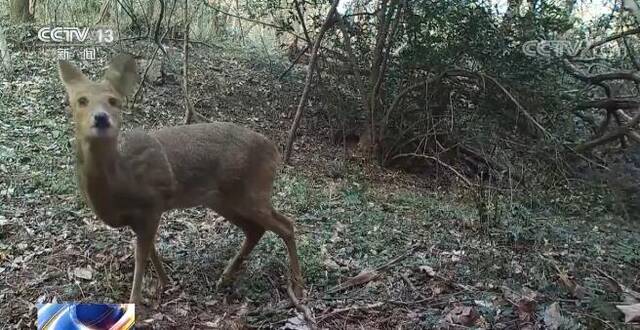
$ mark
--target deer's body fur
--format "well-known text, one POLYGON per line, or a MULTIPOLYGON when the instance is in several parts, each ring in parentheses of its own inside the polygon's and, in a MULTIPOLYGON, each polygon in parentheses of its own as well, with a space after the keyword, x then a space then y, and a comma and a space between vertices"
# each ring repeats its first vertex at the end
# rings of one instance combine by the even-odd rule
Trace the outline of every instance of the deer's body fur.
POLYGON ((231 123, 216 122, 208 124, 187 125, 167 128, 148 133, 140 130, 125 132, 117 148, 105 147, 100 143, 83 145, 78 152, 78 167, 81 190, 89 205, 104 222, 113 227, 132 226, 131 219, 145 212, 163 212, 171 209, 207 206, 213 208, 224 217, 248 216, 253 206, 270 203, 272 183, 279 159, 279 155, 274 145, 262 135, 231 123), (228 155, 220 158, 220 154, 228 155), (197 170, 193 164, 198 164, 197 170))
POLYGON ((137 76, 133 59, 126 57, 117 57, 105 75, 105 81, 96 83, 89 80, 76 68, 65 62, 60 62, 60 75, 68 91, 75 124, 77 167, 80 188, 87 202, 99 218, 112 227, 129 226, 137 235, 134 277, 130 300, 137 303, 141 297, 141 287, 147 258, 151 259, 160 279, 161 285, 166 285, 168 279, 154 245, 154 241, 162 213, 172 209, 205 206, 211 208, 244 231, 245 239, 237 255, 232 259, 219 280, 218 285, 228 284, 267 229, 283 238, 287 248, 291 269, 291 284, 296 296, 302 297, 302 280, 295 244, 293 221, 273 209, 271 202, 272 185, 279 160, 279 154, 274 144, 263 135, 234 124, 221 122, 171 127, 149 132, 134 130, 119 135, 121 98, 130 91, 137 76))

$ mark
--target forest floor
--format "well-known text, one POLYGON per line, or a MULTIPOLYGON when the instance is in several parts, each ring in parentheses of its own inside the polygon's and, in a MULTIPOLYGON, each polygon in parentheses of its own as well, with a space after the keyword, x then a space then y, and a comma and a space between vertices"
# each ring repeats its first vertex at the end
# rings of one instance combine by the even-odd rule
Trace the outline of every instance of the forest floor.
MULTIPOLYGON (((474 328, 510 329, 633 328, 615 306, 632 304, 634 292, 640 291, 640 229, 612 214, 600 191, 561 186, 553 192, 530 192, 530 199, 512 197, 508 192, 495 195, 487 216, 481 217, 469 190, 421 176, 380 168, 353 156, 344 161, 342 147, 332 144, 316 102, 312 99, 297 139, 292 166, 283 166, 276 184, 275 207, 296 220, 299 250, 308 298, 303 302, 312 310, 319 328, 375 329, 474 328)), ((128 298, 133 272, 132 234, 128 229, 116 230, 103 225, 82 202, 75 186, 73 166, 73 131, 56 68, 55 52, 23 51, 14 53, 14 75, 0 80, 0 222, 0 329, 33 327, 35 303, 56 301, 121 302, 128 298)), ((255 327, 305 329, 286 295, 287 261, 282 241, 270 233, 260 242, 231 290, 217 293, 215 283, 227 261, 235 254, 243 237, 240 231, 207 210, 198 208, 165 213, 157 243, 173 282, 162 292, 155 292, 156 276, 147 274, 144 295, 146 303, 138 308, 138 323, 162 329, 245 328, 255 327)), ((283 145, 302 86, 304 76, 300 68, 283 80, 277 79, 287 63, 273 63, 236 49, 212 49, 195 46, 191 64, 192 99, 198 112, 210 120, 231 121, 253 128, 283 145)), ((184 110, 180 74, 180 54, 170 48, 166 75, 161 83, 147 83, 137 107, 123 115, 128 127, 156 128, 181 123, 184 110)), ((96 76, 104 68, 108 55, 98 52, 99 60, 81 63, 84 70, 96 76)), ((147 55, 150 49, 127 48, 147 55)))

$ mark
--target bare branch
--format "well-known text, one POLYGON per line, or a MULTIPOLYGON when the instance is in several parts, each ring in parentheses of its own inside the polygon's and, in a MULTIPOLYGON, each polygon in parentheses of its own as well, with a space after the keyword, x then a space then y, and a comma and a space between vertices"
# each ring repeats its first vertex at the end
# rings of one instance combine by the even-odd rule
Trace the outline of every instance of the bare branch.
POLYGON ((298 62, 301 57, 306 53, 310 46, 308 43, 305 47, 297 56, 292 62, 288 68, 280 75, 279 79, 283 79, 291 70, 298 62))
POLYGON ((304 35, 308 43, 310 42, 311 38, 309 34, 305 23, 304 16, 300 7, 298 0, 294 0, 294 4, 295 8, 300 20, 304 35))
POLYGON ((392 160, 403 157, 411 157, 422 158, 435 161, 442 166, 448 169, 461 179, 465 184, 467 186, 474 186, 468 178, 467 178, 453 167, 451 165, 447 164, 438 158, 422 154, 412 153, 407 153, 403 154, 399 154, 393 157, 392 160))
POLYGON ((317 60, 319 48, 324 35, 329 28, 335 21, 336 8, 341 0, 334 0, 332 5, 318 34, 314 43, 310 60, 304 89, 299 102, 292 126, 289 133, 285 149, 284 160, 287 164, 289 162, 292 151, 293 143, 295 139, 296 132, 300 123, 305 103, 306 104, 311 87, 312 80, 317 60))
POLYGON ((634 28, 636 29, 627 30, 607 37, 601 40, 591 43, 588 48, 585 49, 587 50, 591 50, 604 44, 628 36, 638 34, 640 34, 640 28, 634 28))
MULTIPOLYGON (((629 131, 628 133, 628 137, 635 141, 633 142, 640 143, 640 134, 634 131, 629 131)), ((632 119, 633 118, 624 112, 625 111, 620 110, 616 110, 615 113, 617 114, 625 120, 627 121, 631 121, 632 119)))
POLYGON ((270 27, 274 28, 279 31, 289 34, 309 42, 311 41, 305 37, 297 34, 286 29, 282 26, 250 18, 241 16, 224 11, 218 8, 213 6, 205 1, 204 4, 209 8, 219 13, 238 19, 247 21, 261 25, 270 27))
POLYGON ((640 106, 640 101, 631 99, 607 98, 609 99, 592 100, 585 103, 581 104, 576 107, 578 110, 591 108, 606 109, 634 109, 640 106))
POLYGON ((563 62, 569 70, 569 74, 580 80, 593 85, 598 85, 606 81, 615 80, 627 80, 636 82, 640 84, 640 74, 636 73, 637 72, 625 71, 613 72, 594 75, 590 75, 586 74, 580 70, 568 60, 566 58, 563 62))
POLYGON ((354 75, 359 93, 360 91, 362 105, 364 110, 366 110, 368 106, 367 99, 367 95, 363 81, 361 76, 360 69, 357 63, 356 58, 353 51, 351 43, 351 36, 348 31, 344 23, 343 18, 338 21, 338 26, 343 36, 345 50, 347 54, 348 62, 354 75))
POLYGON ((584 143, 576 147, 576 151, 583 152, 587 151, 596 147, 600 145, 605 144, 621 137, 628 134, 640 121, 640 111, 638 111, 636 115, 628 122, 622 126, 617 128, 608 134, 590 141, 584 143))
MULTIPOLYGON (((169 31, 167 28, 159 40, 160 41, 157 45, 147 66, 144 71, 139 85, 131 101, 130 109, 134 109, 136 101, 139 94, 142 89, 146 79, 147 74, 156 57, 159 50, 163 47, 161 42, 165 38, 169 31)), ((171 11, 169 17, 169 23, 170 25, 174 15, 174 13, 177 0, 174 0, 171 11)))

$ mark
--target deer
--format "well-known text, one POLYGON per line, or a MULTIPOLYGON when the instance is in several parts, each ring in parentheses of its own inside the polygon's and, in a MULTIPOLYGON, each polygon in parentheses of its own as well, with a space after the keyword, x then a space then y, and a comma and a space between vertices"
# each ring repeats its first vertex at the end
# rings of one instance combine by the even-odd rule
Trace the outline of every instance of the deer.
POLYGON ((97 217, 111 228, 129 227, 135 235, 134 271, 129 303, 142 303, 142 285, 148 258, 157 273, 160 288, 164 288, 170 281, 154 243, 162 214, 170 210, 204 206, 214 211, 243 231, 244 239, 238 252, 229 262, 216 283, 217 289, 230 286, 244 262, 266 231, 272 231, 283 240, 286 247, 290 270, 288 292, 292 299, 303 299, 303 283, 296 246, 294 221, 274 209, 271 198, 276 171, 281 158, 276 145, 262 134, 232 123, 224 122, 201 123, 161 128, 150 131, 135 129, 124 131, 122 127, 123 101, 137 85, 138 77, 136 62, 132 55, 115 55, 100 81, 91 80, 70 62, 63 60, 58 61, 59 76, 66 90, 75 134, 76 169, 78 186, 82 196, 97 217))

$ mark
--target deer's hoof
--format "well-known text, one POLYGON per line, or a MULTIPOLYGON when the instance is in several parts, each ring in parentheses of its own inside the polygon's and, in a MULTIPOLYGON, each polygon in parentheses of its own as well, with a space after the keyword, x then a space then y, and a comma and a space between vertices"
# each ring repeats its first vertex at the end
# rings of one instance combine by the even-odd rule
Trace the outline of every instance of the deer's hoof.
POLYGON ((227 288, 230 287, 233 282, 233 280, 231 277, 224 274, 218 279, 218 280, 216 283, 216 290, 218 290, 219 291, 227 288))

